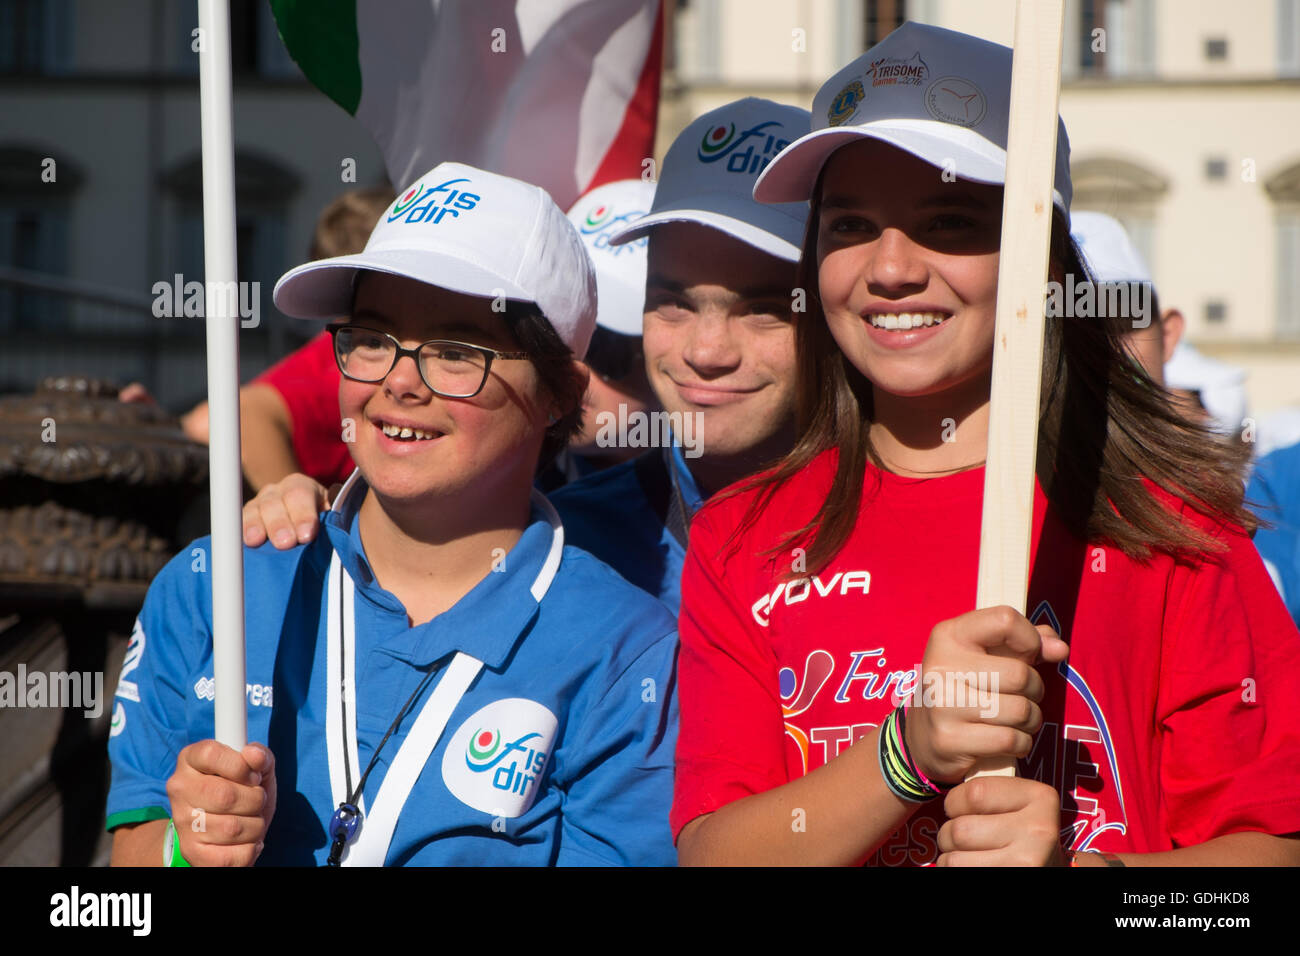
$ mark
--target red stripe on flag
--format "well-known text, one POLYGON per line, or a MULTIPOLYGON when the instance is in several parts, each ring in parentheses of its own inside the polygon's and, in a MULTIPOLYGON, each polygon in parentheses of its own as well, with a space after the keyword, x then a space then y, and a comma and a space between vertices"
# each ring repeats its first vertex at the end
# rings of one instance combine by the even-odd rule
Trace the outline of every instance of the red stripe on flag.
POLYGON ((643 160, 653 157, 661 81, 664 16, 662 2, 659 7, 651 42, 636 89, 626 109, 622 125, 589 183, 579 191, 585 193, 608 182, 641 177, 643 160))

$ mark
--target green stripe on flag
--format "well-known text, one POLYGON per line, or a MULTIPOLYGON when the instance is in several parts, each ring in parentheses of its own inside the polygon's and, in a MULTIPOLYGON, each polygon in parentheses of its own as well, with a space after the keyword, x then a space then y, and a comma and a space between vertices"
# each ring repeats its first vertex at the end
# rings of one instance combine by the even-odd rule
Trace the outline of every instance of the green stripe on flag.
POLYGON ((361 96, 362 86, 357 25, 356 0, 269 0, 280 36, 290 54, 309 80, 350 114, 355 115, 361 96))

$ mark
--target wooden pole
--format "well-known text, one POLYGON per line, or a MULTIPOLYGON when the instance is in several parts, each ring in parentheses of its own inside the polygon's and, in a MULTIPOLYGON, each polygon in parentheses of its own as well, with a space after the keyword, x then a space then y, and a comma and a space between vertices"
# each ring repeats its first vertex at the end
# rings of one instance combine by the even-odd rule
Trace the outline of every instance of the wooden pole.
MULTIPOLYGON (((1033 509, 1046 290, 1057 135, 1064 0, 1017 0, 995 333, 988 441, 977 590, 977 608, 1010 605, 1024 615, 1026 608, 1033 509)), ((982 762, 971 775, 1015 775, 1015 759, 1007 756, 982 762)))

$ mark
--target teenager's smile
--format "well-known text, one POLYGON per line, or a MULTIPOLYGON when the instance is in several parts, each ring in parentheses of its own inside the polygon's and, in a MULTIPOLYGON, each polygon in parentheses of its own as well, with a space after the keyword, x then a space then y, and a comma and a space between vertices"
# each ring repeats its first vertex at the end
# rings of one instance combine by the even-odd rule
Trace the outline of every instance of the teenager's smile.
POLYGON ((395 414, 372 415, 369 419, 372 425, 386 437, 399 442, 419 442, 436 440, 444 435, 445 431, 424 423, 417 422, 408 416, 403 416, 395 414))
POLYGON ((954 313, 927 306, 910 306, 905 309, 870 306, 861 313, 871 340, 881 348, 893 350, 909 349, 925 343, 941 335, 942 330, 952 323, 954 313))
POLYGON ((415 425, 407 419, 396 417, 384 417, 370 420, 375 431, 377 444, 386 454, 403 455, 416 454, 430 449, 440 444, 447 433, 431 427, 415 425))
POLYGON ((819 287, 828 328, 848 359, 877 388, 898 395, 936 394, 982 375, 991 362, 1000 223, 1000 188, 992 185, 940 179, 934 168, 913 155, 874 140, 864 140, 837 150, 825 167, 818 233, 819 287))

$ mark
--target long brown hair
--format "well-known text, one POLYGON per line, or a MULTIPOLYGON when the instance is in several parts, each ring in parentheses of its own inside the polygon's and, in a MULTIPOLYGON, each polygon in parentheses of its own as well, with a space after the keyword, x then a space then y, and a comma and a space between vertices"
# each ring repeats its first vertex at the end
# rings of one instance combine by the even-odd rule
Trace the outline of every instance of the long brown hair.
MULTIPOLYGON (((1045 330, 1037 457, 1038 478, 1050 503, 1076 538, 1110 544, 1140 561, 1159 551, 1177 555, 1219 550, 1223 547, 1207 533, 1178 519, 1141 480, 1147 479, 1213 520, 1254 530, 1255 520, 1243 506, 1243 469, 1249 455, 1247 446, 1185 415, 1129 355, 1122 340, 1130 321, 1126 315, 1101 318, 1048 318, 1045 330)), ((818 295, 817 242, 821 184, 819 176, 813 195, 797 278, 810 306, 796 324, 798 438, 793 449, 773 470, 752 477, 731 493, 759 490, 731 540, 753 524, 778 490, 819 455, 836 448, 839 456, 830 489, 813 518, 765 552, 771 555, 797 545, 805 548, 806 573, 816 573, 834 558, 853 532, 861 508, 866 462, 884 468, 868 437, 873 405, 871 383, 849 362, 829 332, 818 295)), ((1052 221, 1051 256, 1053 278, 1092 281, 1058 210, 1052 221)))

